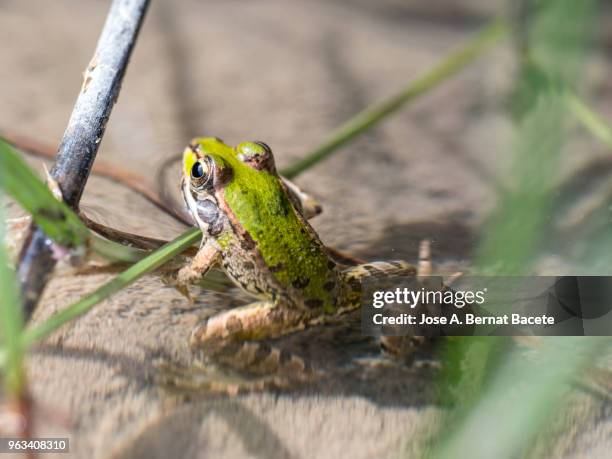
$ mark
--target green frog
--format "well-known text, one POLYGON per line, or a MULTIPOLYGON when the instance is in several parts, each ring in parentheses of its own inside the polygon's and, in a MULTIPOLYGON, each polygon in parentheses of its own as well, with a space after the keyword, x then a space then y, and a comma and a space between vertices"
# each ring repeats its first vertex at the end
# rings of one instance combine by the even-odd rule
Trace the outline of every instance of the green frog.
MULTIPOLYGON (((203 233, 200 249, 190 264, 179 271, 176 284, 182 288, 202 277, 213 267, 222 269, 233 282, 258 301, 214 315, 197 326, 190 337, 190 346, 204 353, 207 360, 249 375, 253 387, 265 380, 286 381, 309 373, 310 369, 300 358, 268 346, 265 342, 316 324, 326 323, 360 307, 362 283, 366 278, 390 276, 417 276, 417 268, 403 261, 373 262, 350 267, 339 263, 306 220, 322 210, 311 198, 278 174, 271 149, 263 142, 244 142, 232 148, 217 138, 195 138, 184 151, 181 190, 188 209, 203 233)), ((243 387, 233 382, 234 389, 243 387)))

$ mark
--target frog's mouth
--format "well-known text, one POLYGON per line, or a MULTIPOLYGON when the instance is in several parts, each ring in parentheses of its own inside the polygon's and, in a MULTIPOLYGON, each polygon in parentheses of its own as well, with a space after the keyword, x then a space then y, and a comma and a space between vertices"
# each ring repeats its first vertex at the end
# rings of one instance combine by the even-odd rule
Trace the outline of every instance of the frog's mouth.
POLYGON ((202 245, 207 235, 216 236, 223 230, 223 220, 215 199, 210 197, 203 199, 198 199, 198 193, 192 190, 189 182, 186 178, 182 178, 181 188, 185 202, 194 222, 202 231, 205 236, 202 240, 202 245))

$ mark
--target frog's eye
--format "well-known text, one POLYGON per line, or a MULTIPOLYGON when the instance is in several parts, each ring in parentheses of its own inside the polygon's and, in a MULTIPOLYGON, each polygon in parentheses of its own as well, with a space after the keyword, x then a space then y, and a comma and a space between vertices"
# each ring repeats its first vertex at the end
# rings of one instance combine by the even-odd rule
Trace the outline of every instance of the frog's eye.
POLYGON ((200 190, 205 188, 209 188, 212 183, 212 166, 211 162, 209 158, 205 158, 195 162, 192 167, 190 172, 191 178, 191 186, 195 189, 200 190))
POLYGON ((198 179, 204 176, 204 172, 202 164, 198 161, 199 162, 194 163, 191 174, 192 178, 197 179, 198 179))

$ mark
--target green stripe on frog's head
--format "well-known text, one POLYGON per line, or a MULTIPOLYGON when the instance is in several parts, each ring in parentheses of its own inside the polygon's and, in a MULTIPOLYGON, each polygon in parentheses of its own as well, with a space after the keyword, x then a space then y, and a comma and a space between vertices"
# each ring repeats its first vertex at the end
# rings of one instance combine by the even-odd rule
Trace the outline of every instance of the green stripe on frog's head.
POLYGON ((214 138, 195 138, 185 150, 183 159, 184 189, 188 198, 193 197, 191 205, 203 200, 213 198, 233 222, 236 229, 246 230, 254 239, 265 238, 279 231, 284 223, 284 219, 296 219, 290 201, 275 169, 272 153, 267 145, 257 142, 244 142, 233 148, 214 138))
POLYGON ((242 142, 235 148, 230 147, 215 137, 200 137, 192 140, 183 153, 183 173, 184 177, 190 177, 193 168, 196 162, 201 161, 207 156, 212 157, 219 166, 224 165, 232 167, 232 163, 236 164, 236 159, 242 163, 258 171, 264 170, 273 174, 277 173, 274 163, 274 157, 269 146, 262 142, 242 142))
POLYGON ((258 220, 259 209, 270 206, 275 210, 283 213, 287 212, 287 198, 275 168, 272 153, 268 146, 260 142, 243 142, 235 148, 228 146, 217 138, 195 138, 183 152, 183 191, 188 206, 193 211, 196 204, 204 200, 214 198, 222 208, 227 203, 226 212, 233 214, 240 220, 241 226, 246 226, 251 222, 258 220))
POLYGON ((208 174, 212 180, 210 184, 217 190, 221 189, 232 179, 234 171, 247 169, 252 171, 265 171, 276 176, 274 158, 270 148, 263 142, 242 142, 235 148, 228 146, 219 139, 202 137, 193 139, 183 154, 183 177, 191 184, 193 189, 202 188, 201 184, 207 182, 208 174))

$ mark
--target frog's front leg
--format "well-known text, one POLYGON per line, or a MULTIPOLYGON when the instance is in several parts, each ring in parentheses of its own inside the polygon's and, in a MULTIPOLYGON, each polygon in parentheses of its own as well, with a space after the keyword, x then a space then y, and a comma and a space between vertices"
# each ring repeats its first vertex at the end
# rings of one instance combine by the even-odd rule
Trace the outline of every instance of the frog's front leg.
POLYGON ((177 283, 180 285, 186 285, 199 279, 205 275, 213 266, 219 262, 221 255, 221 253, 217 243, 212 240, 207 240, 201 247, 189 265, 187 265, 180 269, 177 276, 177 283))
POLYGON ((180 269, 174 282, 174 285, 177 290, 191 301, 192 299, 188 290, 188 285, 202 278, 211 268, 217 264, 221 258, 221 253, 217 243, 213 240, 206 240, 190 263, 180 269))

